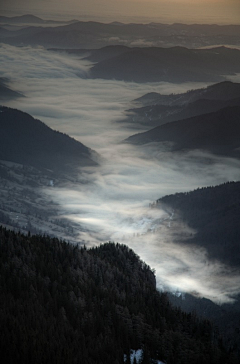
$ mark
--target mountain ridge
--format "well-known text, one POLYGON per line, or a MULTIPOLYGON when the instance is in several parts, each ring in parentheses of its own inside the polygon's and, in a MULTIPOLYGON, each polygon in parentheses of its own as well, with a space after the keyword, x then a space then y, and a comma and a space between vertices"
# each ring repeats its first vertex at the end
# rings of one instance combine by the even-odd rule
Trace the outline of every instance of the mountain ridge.
POLYGON ((222 82, 210 85, 205 88, 190 90, 184 93, 165 95, 156 92, 152 92, 144 95, 134 100, 136 102, 140 103, 144 106, 155 104, 164 105, 179 105, 195 101, 201 98, 212 100, 224 100, 226 101, 240 96, 240 83, 229 81, 222 81, 222 82))
POLYGON ((101 60, 90 69, 90 76, 93 78, 114 79, 122 81, 143 83, 148 82, 158 82, 162 81, 175 83, 188 82, 216 82, 223 81, 226 75, 240 72, 240 50, 223 47, 206 49, 190 49, 178 46, 178 47, 163 48, 159 47, 139 48, 128 48, 125 52, 123 51, 116 55, 101 60))
POLYGON ((179 26, 166 24, 121 24, 113 22, 109 24, 91 21, 78 21, 71 24, 67 24, 64 26, 58 26, 54 28, 49 27, 41 28, 37 34, 31 30, 23 36, 13 31, 11 35, 7 37, 1 36, 1 42, 17 45, 41 45, 45 47, 81 48, 98 48, 112 44, 124 44, 132 46, 142 42, 146 45, 150 43, 158 47, 163 45, 168 47, 180 45, 191 48, 195 48, 212 45, 226 44, 233 45, 233 38, 236 45, 240 45, 240 26, 227 26, 183 25, 179 26))
POLYGON ((25 15, 9 17, 5 16, 0 16, 0 23, 15 24, 27 23, 44 24, 60 24, 65 23, 69 24, 70 23, 77 22, 77 20, 62 21, 52 20, 45 20, 37 16, 30 14, 23 14, 25 15))
POLYGON ((0 141, 0 159, 7 160, 32 166, 38 169, 51 170, 60 173, 69 173, 76 172, 76 168, 83 166, 96 166, 97 164, 92 158, 98 154, 79 142, 65 134, 53 130, 42 122, 21 111, 4 107, 0 107, 0 120, 1 130, 0 141))
POLYGON ((149 93, 133 101, 136 107, 125 111, 127 118, 120 121, 123 122, 138 124, 155 127, 170 122, 184 119, 213 112, 229 106, 240 106, 240 84, 229 81, 225 81, 220 83, 209 86, 205 88, 198 89, 179 94, 174 94, 164 95, 157 93, 149 93))
POLYGON ((38 235, 33 236, 14 233, 0 227, 1 246, 0 265, 1 281, 0 298, 3 303, 0 318, 2 328, 0 344, 2 363, 19 361, 26 362, 30 359, 36 363, 52 363, 53 357, 56 364, 69 364, 75 361, 84 364, 128 364, 131 349, 142 349, 143 353, 140 364, 149 364, 158 360, 172 364, 177 362, 181 364, 192 362, 210 364, 223 361, 227 364, 234 364, 234 358, 227 357, 227 351, 218 342, 219 338, 217 332, 208 320, 199 320, 195 315, 182 313, 179 309, 172 308, 166 295, 157 291, 154 274, 149 266, 141 260, 129 247, 118 244, 109 243, 87 250, 85 246, 75 246, 58 240, 38 235))
POLYGON ((170 149, 175 152, 198 149, 206 150, 219 155, 240 158, 240 106, 233 106, 231 107, 224 108, 212 113, 195 116, 190 118, 167 123, 154 128, 146 132, 136 134, 127 138, 124 142, 137 145, 142 145, 154 142, 169 142, 173 143, 170 149))

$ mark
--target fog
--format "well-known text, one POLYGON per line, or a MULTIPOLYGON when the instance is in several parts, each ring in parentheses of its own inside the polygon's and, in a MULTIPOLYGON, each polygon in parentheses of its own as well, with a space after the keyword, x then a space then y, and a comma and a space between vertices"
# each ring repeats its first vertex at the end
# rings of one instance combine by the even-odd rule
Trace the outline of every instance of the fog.
POLYGON ((175 93, 206 86, 206 84, 187 83, 175 85, 167 83, 141 84, 101 80, 91 80, 87 78, 91 64, 74 56, 47 51, 41 48, 22 47, 18 48, 2 44, 0 55, 0 76, 9 78, 13 89, 23 93, 25 97, 4 104, 27 112, 43 121, 52 128, 68 134, 95 150, 103 157, 99 167, 80 169, 79 174, 79 181, 60 188, 55 187, 46 189, 42 192, 59 204, 59 214, 85 227, 86 231, 79 236, 79 241, 91 245, 111 240, 124 243, 133 248, 147 264, 156 269, 158 287, 195 293, 222 302, 230 302, 232 296, 240 292, 240 275, 220 262, 209 260, 206 251, 197 247, 190 247, 179 244, 179 233, 188 234, 191 230, 180 221, 174 225, 169 212, 158 209, 149 209, 149 204, 164 195, 189 190, 203 186, 216 185, 227 181, 240 179, 240 163, 235 160, 221 158, 199 151, 174 156, 155 144, 138 147, 121 144, 122 140, 135 133, 143 130, 136 126, 117 122, 124 119, 124 110, 132 106, 130 102, 148 92, 175 93))

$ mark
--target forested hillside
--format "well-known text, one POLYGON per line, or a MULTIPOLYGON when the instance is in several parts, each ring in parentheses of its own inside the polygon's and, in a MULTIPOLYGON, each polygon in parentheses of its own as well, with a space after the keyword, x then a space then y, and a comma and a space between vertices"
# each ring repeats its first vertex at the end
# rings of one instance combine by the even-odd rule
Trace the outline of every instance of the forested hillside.
POLYGON ((178 193, 171 195, 165 196, 157 201, 157 207, 170 209, 175 212, 175 219, 179 218, 196 231, 196 234, 187 239, 184 243, 191 244, 195 244, 205 247, 212 258, 221 260, 225 263, 240 267, 240 226, 239 222, 240 210, 240 182, 229 182, 218 186, 202 188, 186 193, 178 193))
POLYGON ((110 364, 124 363, 124 353, 128 364, 130 349, 143 349, 142 363, 152 363, 158 359, 168 364, 205 363, 237 363, 237 359, 227 353, 220 344, 220 339, 209 321, 197 319, 196 315, 182 313, 179 309, 175 309, 170 305, 166 295, 157 292, 153 271, 127 246, 109 243, 88 250, 84 247, 79 247, 44 236, 25 236, 0 228, 0 300, 1 304, 0 317, 1 330, 0 349, 2 363, 52 363, 110 364))
POLYGON ((240 106, 240 84, 227 81, 194 90, 190 90, 184 93, 165 95, 157 93, 149 93, 133 101, 139 106, 126 111, 127 119, 122 120, 122 122, 128 122, 150 126, 159 126, 169 122, 187 119, 199 115, 207 114, 231 106, 240 106))
POLYGON ((170 150, 174 152, 186 151, 199 149, 223 156, 230 156, 236 158, 240 158, 239 147, 240 149, 240 125, 239 121, 240 113, 240 106, 232 106, 208 114, 200 115, 182 120, 167 123, 152 129, 146 132, 136 134, 129 137, 124 142, 136 145, 142 145, 154 142, 159 144, 159 150, 166 142, 170 143, 170 150))
POLYGON ((218 305, 211 301, 203 297, 196 297, 190 294, 181 294, 177 295, 169 292, 168 297, 171 303, 175 306, 186 312, 193 312, 202 318, 211 320, 218 328, 218 329, 223 341, 229 352, 240 353, 240 295, 235 296, 236 301, 230 304, 226 303, 222 305, 218 305))

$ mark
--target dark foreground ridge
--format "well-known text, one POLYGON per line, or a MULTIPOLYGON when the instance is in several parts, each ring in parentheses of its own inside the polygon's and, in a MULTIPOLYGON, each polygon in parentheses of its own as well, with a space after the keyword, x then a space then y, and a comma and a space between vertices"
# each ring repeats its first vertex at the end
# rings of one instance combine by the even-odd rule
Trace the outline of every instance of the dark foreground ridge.
POLYGON ((1 363, 50 363, 113 364, 124 364, 124 354, 126 354, 126 363, 130 362, 129 354, 131 349, 143 349, 142 363, 150 364, 156 362, 150 358, 157 359, 169 364, 178 364, 194 363, 199 364, 236 363, 235 358, 227 353, 221 345, 219 337, 208 320, 200 320, 194 315, 184 313, 172 307, 165 294, 157 292, 153 271, 127 246, 109 243, 88 250, 84 247, 75 246, 44 236, 26 236, 0 228, 0 322, 1 326, 0 339, 1 363))

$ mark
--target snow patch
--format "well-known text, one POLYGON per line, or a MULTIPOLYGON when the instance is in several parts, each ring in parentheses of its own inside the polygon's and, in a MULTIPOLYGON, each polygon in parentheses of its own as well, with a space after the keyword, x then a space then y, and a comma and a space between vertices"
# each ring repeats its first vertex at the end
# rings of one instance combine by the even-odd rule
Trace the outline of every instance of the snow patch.
MULTIPOLYGON (((139 350, 131 350, 130 354, 130 358, 131 364, 133 364, 134 360, 135 357, 137 364, 140 364, 141 356, 142 358, 143 350, 141 349, 137 349, 139 350)), ((161 361, 157 360, 156 363, 159 364, 166 364, 161 361)), ((127 356, 125 353, 124 358, 124 362, 128 361, 127 360, 127 356)))

